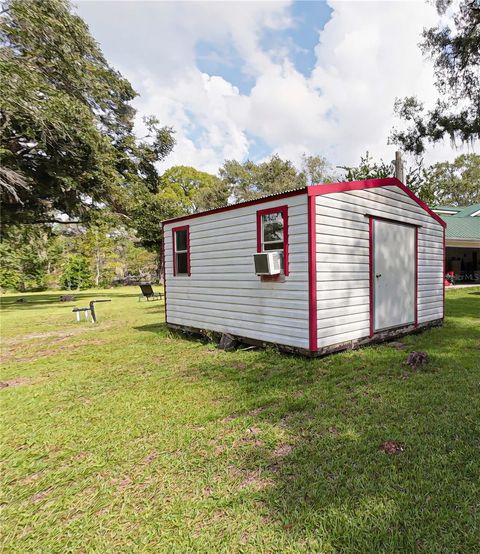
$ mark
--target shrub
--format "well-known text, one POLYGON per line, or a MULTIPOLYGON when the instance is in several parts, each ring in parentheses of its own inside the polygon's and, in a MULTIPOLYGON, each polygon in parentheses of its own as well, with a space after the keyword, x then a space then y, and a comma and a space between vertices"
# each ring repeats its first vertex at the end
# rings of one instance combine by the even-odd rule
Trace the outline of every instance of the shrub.
POLYGON ((60 282, 62 287, 69 290, 76 289, 83 289, 91 287, 93 284, 93 278, 88 259, 77 254, 73 254, 68 259, 64 267, 60 282))

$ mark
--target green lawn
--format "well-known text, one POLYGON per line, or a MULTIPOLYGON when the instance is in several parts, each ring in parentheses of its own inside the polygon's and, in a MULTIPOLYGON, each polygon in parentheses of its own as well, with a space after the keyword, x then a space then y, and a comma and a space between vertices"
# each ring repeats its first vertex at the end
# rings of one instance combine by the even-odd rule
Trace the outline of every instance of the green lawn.
POLYGON ((99 326, 74 322, 71 305, 58 302, 58 292, 2 296, 3 367, 1 381, 10 385, 0 390, 2 417, 2 545, 5 552, 63 553, 68 552, 315 552, 362 553, 432 552, 469 554, 480 551, 480 288, 448 291, 446 326, 403 339, 406 351, 383 345, 314 360, 258 350, 221 352, 212 345, 186 339, 165 330, 162 303, 138 303, 134 287, 105 291, 82 292, 76 298, 110 297, 113 302, 98 305, 99 326), (431 358, 425 369, 414 371, 403 363, 411 350, 426 350, 431 358), (379 448, 388 439, 403 445, 403 452, 388 455, 379 448), (21 295, 27 303, 14 303, 21 295))

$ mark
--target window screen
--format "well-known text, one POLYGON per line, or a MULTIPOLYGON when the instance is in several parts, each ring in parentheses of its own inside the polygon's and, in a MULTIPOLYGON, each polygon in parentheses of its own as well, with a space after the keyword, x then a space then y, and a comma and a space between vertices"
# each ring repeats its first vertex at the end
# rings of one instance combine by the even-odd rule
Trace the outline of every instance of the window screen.
POLYGON ((262 251, 283 251, 284 247, 284 226, 283 215, 279 211, 274 213, 266 214, 262 215, 262 251))

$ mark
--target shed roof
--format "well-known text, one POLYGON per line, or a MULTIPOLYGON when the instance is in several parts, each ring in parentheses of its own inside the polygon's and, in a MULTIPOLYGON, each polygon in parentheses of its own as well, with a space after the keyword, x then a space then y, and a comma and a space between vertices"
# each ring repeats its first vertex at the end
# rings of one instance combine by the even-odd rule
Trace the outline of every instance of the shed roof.
POLYGON ((250 200, 220 207, 202 212, 193 213, 164 220, 162 224, 166 224, 190 219, 225 211, 282 198, 293 196, 300 194, 308 194, 308 196, 312 196, 381 187, 384 186, 396 186, 400 188, 434 219, 444 227, 447 226, 442 218, 430 208, 397 178, 391 177, 387 178, 371 179, 365 180, 313 185, 290 190, 270 195, 263 196, 250 200))

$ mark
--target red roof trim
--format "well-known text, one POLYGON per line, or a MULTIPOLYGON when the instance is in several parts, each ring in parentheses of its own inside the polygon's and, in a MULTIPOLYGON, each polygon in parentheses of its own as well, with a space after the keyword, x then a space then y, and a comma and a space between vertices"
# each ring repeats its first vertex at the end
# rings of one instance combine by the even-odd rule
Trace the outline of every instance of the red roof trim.
POLYGON ((396 178, 391 178, 375 179, 360 181, 347 182, 319 185, 315 185, 308 187, 308 195, 312 195, 314 196, 342 192, 347 192, 355 190, 360 190, 385 186, 397 186, 404 192, 445 229, 446 224, 441 217, 428 207, 428 205, 416 196, 412 191, 396 178))
POLYGON ((261 204, 306 193, 310 196, 314 196, 356 190, 360 190, 385 186, 396 186, 403 191, 444 228, 446 228, 446 224, 441 217, 437 214, 424 202, 420 199, 407 187, 396 178, 392 177, 390 178, 374 179, 359 181, 314 185, 291 191, 248 201, 218 208, 199 213, 191 214, 169 219, 163 221, 163 224, 167 224, 197 218, 216 213, 219 213, 253 205, 261 204))
POLYGON ((209 215, 215 213, 219 213, 236 209, 239 209, 248 206, 260 204, 298 195, 307 193, 307 187, 304 188, 265 197, 217 208, 198 213, 181 216, 169 219, 163 221, 162 224, 167 224, 192 219, 209 215))

